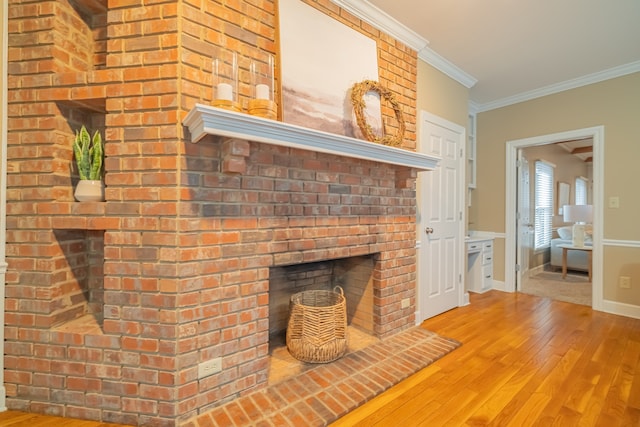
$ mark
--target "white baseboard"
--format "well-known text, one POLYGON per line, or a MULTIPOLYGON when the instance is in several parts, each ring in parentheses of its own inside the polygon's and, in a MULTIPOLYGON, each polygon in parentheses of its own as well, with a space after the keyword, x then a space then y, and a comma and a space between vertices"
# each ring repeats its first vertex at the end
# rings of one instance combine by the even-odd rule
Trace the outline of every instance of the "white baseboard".
POLYGON ((507 293, 505 283, 504 281, 498 281, 494 279, 492 289, 502 291, 507 293))
POLYGON ((526 277, 531 277, 536 275, 544 271, 546 266, 549 264, 543 264, 536 267, 532 268, 531 268, 526 272, 523 273, 526 275, 528 276, 526 277))
POLYGON ((609 300, 603 300, 603 304, 602 311, 609 313, 633 318, 640 319, 640 306, 623 303, 618 302, 609 300))

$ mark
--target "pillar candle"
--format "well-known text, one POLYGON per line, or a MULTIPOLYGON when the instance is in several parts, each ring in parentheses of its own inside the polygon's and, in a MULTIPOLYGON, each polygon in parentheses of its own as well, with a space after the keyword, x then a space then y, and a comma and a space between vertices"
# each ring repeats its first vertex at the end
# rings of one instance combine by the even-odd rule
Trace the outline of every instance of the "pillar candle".
POLYGON ((232 101, 233 99, 233 94, 232 87, 230 84, 224 83, 219 83, 217 86, 217 96, 216 98, 220 100, 225 100, 232 101))
POLYGON ((269 86, 265 84, 259 84, 257 85, 256 86, 256 99, 264 99, 268 100, 270 99, 269 92, 269 86))

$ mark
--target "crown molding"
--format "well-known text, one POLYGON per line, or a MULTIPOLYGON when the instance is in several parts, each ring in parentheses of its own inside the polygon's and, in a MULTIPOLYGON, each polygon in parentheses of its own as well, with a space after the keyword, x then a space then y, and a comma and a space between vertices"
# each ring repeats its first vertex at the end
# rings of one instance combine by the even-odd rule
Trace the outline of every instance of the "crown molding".
POLYGON ((331 2, 378 29, 386 33, 418 52, 418 58, 431 65, 456 81, 468 88, 474 86, 477 80, 444 58, 428 47, 429 42, 424 38, 366 0, 331 0, 331 2))
POLYGON ((476 104, 478 108, 477 112, 483 112, 546 96, 572 89, 608 80, 637 72, 640 72, 640 61, 630 63, 598 72, 556 84, 525 92, 513 96, 482 104, 476 104))
POLYGON ((450 62, 430 48, 426 47, 418 52, 418 57, 458 82, 468 88, 472 87, 477 83, 477 79, 465 72, 461 69, 450 62))
POLYGON ((429 42, 421 36, 398 21, 380 9, 365 0, 331 0, 331 2, 378 29, 388 34, 416 51, 420 51, 427 46, 429 42))

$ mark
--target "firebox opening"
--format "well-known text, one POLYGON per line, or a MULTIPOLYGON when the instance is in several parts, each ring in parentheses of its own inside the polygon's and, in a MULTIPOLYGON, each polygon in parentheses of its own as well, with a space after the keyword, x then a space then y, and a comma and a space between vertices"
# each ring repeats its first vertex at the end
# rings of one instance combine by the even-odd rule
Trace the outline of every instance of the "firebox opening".
POLYGON ((290 298, 292 294, 308 290, 334 290, 336 286, 340 286, 344 291, 347 307, 347 319, 348 325, 355 327, 369 334, 374 335, 373 290, 373 272, 377 254, 366 255, 308 263, 274 267, 270 268, 269 299, 269 314, 270 350, 274 345, 279 346, 284 340, 288 319, 290 298))
POLYGON ((337 286, 342 287, 346 299, 348 331, 347 352, 357 351, 378 341, 374 331, 374 296, 373 274, 375 265, 378 260, 378 254, 366 255, 270 268, 269 291, 269 351, 270 357, 269 384, 274 384, 288 377, 297 375, 314 365, 298 361, 291 356, 286 347, 286 330, 288 322, 290 298, 293 294, 307 290, 333 290, 337 286))

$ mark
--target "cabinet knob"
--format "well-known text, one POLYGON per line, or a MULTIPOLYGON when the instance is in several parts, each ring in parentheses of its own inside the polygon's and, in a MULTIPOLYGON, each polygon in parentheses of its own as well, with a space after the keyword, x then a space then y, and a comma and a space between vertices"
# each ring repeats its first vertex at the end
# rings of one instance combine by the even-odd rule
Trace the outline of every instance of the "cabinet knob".
POLYGON ((433 228, 429 227, 426 227, 425 232, 427 234, 432 234, 434 232, 433 228))

